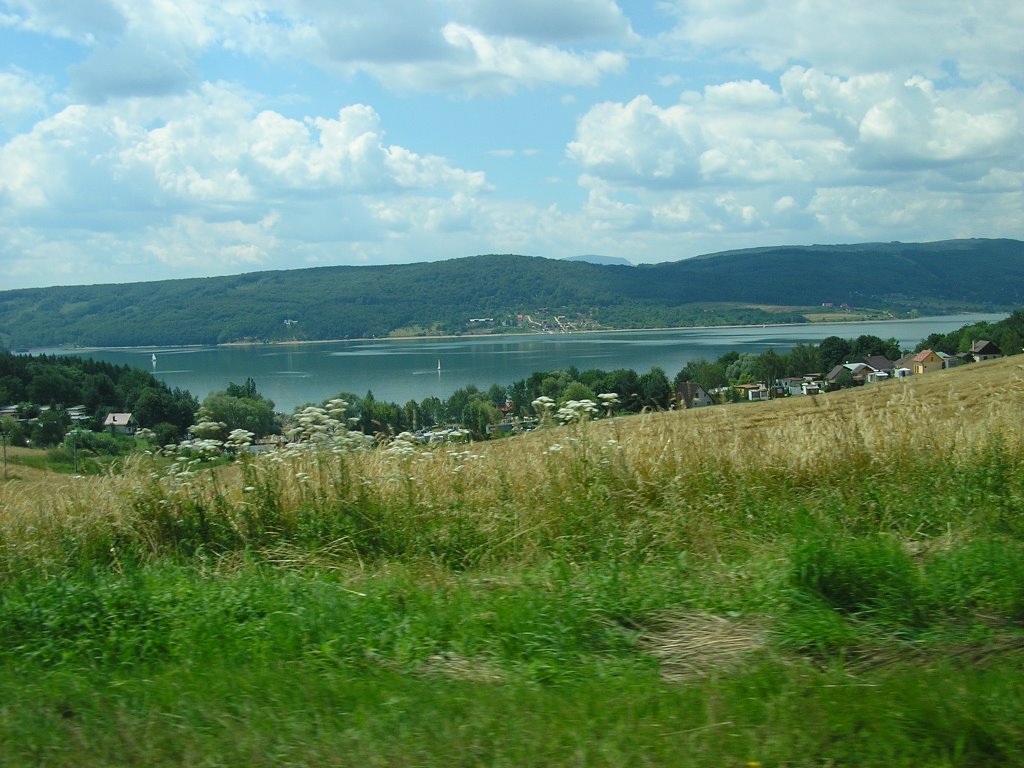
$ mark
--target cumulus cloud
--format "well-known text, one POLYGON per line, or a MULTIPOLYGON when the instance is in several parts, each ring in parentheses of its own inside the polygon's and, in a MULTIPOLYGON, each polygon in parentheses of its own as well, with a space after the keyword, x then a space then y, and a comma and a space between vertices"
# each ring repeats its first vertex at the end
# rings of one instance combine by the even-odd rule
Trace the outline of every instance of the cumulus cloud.
MULTIPOLYGON (((483 172, 459 169, 445 159, 386 142, 379 115, 370 107, 358 104, 344 107, 334 117, 312 116, 300 121, 270 110, 257 111, 247 92, 207 84, 197 92, 164 99, 135 99, 130 104, 70 105, 0 147, 0 231, 47 228, 52 242, 64 239, 55 230, 65 230, 70 240, 96 242, 105 235, 134 242, 125 252, 184 269, 205 267, 212 260, 220 267, 267 264, 280 257, 285 238, 324 244, 343 238, 381 238, 386 228, 375 222, 365 203, 383 195, 440 196, 460 203, 434 215, 437 230, 459 227, 455 209, 489 188, 483 172)), ((39 254, 41 243, 28 250, 39 254)))
MULTIPOLYGON (((955 207, 955 195, 969 193, 984 185, 1019 190, 1024 168, 1020 148, 1024 142, 1024 103, 1018 90, 1004 80, 991 79, 977 86, 943 86, 920 75, 903 77, 890 73, 843 77, 795 65, 781 74, 778 89, 759 80, 726 82, 683 94, 677 102, 662 107, 643 95, 624 103, 605 103, 592 107, 578 122, 575 139, 567 145, 567 157, 579 166, 584 187, 601 187, 605 206, 593 213, 621 222, 611 203, 643 191, 646 203, 656 205, 671 190, 690 193, 689 217, 667 219, 715 229, 771 228, 777 223, 793 222, 802 199, 806 206, 801 221, 813 220, 821 230, 861 233, 900 227, 903 222, 941 221, 941 217, 925 216, 919 203, 899 188, 916 189, 938 210, 949 214, 955 207), (884 206, 869 205, 883 187, 891 190, 884 206), (840 215, 833 210, 832 202, 841 199, 852 202, 840 215), (853 194, 860 188, 872 189, 870 194, 853 194), (762 199, 761 186, 771 194, 762 199)), ((1020 222, 1021 215, 1011 213, 1009 221, 1020 222)))
POLYGON ((25 120, 40 114, 46 109, 48 98, 44 86, 34 78, 18 71, 12 72, 0 72, 0 129, 14 130, 25 120))
POLYGON ((568 144, 567 153, 586 173, 631 186, 674 188, 692 188, 704 185, 741 182, 753 184, 785 180, 808 180, 831 169, 843 152, 836 140, 823 129, 806 123, 803 114, 781 102, 780 95, 758 81, 709 87, 703 94, 687 94, 681 102, 662 108, 643 95, 625 104, 607 103, 593 107, 579 122, 576 139, 568 144))
POLYGON ((93 49, 87 59, 71 69, 75 93, 90 100, 176 92, 195 80, 200 56, 221 49, 276 61, 291 61, 347 76, 367 73, 388 87, 401 90, 434 90, 457 87, 477 93, 543 84, 592 85, 605 75, 621 72, 626 64, 626 56, 618 51, 569 49, 577 44, 604 41, 620 43, 634 38, 627 19, 612 0, 576 0, 552 4, 531 0, 531 9, 483 0, 452 8, 440 0, 381 0, 374 2, 303 0, 234 0, 222 4, 193 0, 176 0, 172 3, 125 0, 81 0, 72 4, 45 0, 14 0, 6 24, 39 33, 70 39, 93 49))
POLYGON ((417 153, 400 146, 386 144, 378 113, 363 104, 342 108, 336 117, 313 116, 299 121, 268 110, 256 113, 246 94, 208 84, 199 91, 170 100, 138 100, 133 113, 109 106, 71 105, 0 148, 3 165, 12 171, 0 178, 0 190, 7 193, 13 207, 39 205, 70 196, 80 196, 83 205, 117 193, 134 202, 150 200, 161 206, 231 205, 247 203, 259 193, 281 194, 283 190, 321 190, 355 193, 442 188, 481 190, 488 186, 482 173, 457 169, 442 158, 417 153), (75 186, 74 179, 90 177, 89 188, 75 186))
POLYGON ((695 55, 707 56, 712 51, 752 61, 767 71, 779 71, 791 63, 810 62, 822 70, 845 76, 888 70, 906 76, 919 72, 933 78, 942 76, 950 62, 955 62, 958 74, 972 79, 1021 72, 1020 33, 1024 25, 1024 5, 996 0, 979 0, 966 4, 957 0, 932 0, 924 13, 917 3, 836 3, 825 0, 750 2, 746 0, 674 0, 664 5, 671 8, 679 23, 664 39, 671 46, 685 45, 695 55))
POLYGON ((1 17, 6 25, 45 35, 68 39, 83 43, 91 43, 97 40, 122 34, 127 24, 117 0, 81 0, 71 3, 60 0, 6 0, 8 13, 1 17))
POLYGON ((147 42, 129 40, 113 46, 98 45, 84 61, 69 68, 73 95, 90 102, 96 102, 111 98, 138 96, 155 96, 184 91, 198 79, 198 73, 189 56, 173 53, 147 42))
POLYGON ((561 42, 594 39, 632 41, 637 39, 628 20, 616 3, 611 0, 562 0, 556 3, 545 0, 520 0, 514 4, 503 0, 469 0, 461 4, 458 13, 468 23, 490 33, 536 41, 561 42))

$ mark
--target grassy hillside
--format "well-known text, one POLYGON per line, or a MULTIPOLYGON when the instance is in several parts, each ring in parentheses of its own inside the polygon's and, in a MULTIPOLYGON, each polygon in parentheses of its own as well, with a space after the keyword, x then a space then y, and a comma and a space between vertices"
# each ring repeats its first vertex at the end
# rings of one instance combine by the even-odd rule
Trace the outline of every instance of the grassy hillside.
POLYGON ((0 765, 315 765, 992 766, 1024 763, 1024 366, 1012 358, 817 397, 609 419, 482 444, 269 455, 214 469, 142 463, 124 476, 74 479, 24 478, 0 486, 0 765))
POLYGON ((789 322, 802 319, 799 312, 767 312, 753 305, 819 307, 823 302, 905 310, 966 309, 1008 309, 1024 302, 1024 243, 1011 240, 964 240, 924 244, 879 244, 769 248, 725 253, 667 264, 626 267, 509 255, 489 255, 438 262, 380 267, 332 267, 137 284, 48 288, 0 292, 0 343, 13 348, 73 344, 87 345, 208 344, 247 339, 324 339, 386 336, 392 333, 460 333, 475 329, 526 327, 522 313, 550 322, 558 314, 591 327, 635 328, 726 323, 789 322), (491 324, 470 324, 470 318, 493 318, 491 324))

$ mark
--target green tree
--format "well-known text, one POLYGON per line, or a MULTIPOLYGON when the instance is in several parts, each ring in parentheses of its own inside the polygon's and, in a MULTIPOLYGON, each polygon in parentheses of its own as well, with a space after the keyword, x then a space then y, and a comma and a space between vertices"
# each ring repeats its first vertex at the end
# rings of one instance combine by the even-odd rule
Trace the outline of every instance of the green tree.
POLYGON ((258 399, 262 399, 262 395, 259 393, 255 382, 252 377, 248 377, 244 384, 240 385, 230 382, 224 391, 228 396, 237 398, 258 399))
POLYGON ((579 381, 574 381, 569 383, 563 391, 561 401, 578 400, 590 400, 597 403, 597 396, 591 388, 579 381))
POLYGON ((620 405, 617 410, 626 413, 635 413, 640 411, 642 407, 642 397, 639 377, 635 370, 628 369, 617 369, 608 373, 604 380, 604 384, 599 393, 615 393, 619 396, 620 405))
POLYGON ((770 348, 757 357, 756 368, 758 379, 770 387, 781 377, 784 371, 785 361, 772 349, 770 348))
POLYGON ((205 398, 196 416, 197 421, 206 421, 221 422, 225 424, 227 432, 237 429, 244 429, 253 433, 257 438, 279 432, 280 426, 273 411, 273 402, 263 398, 233 397, 223 392, 213 392, 205 398))
POLYGON ((443 423, 445 419, 445 403, 435 396, 429 396, 419 403, 419 408, 418 410, 420 421, 419 427, 428 427, 438 425, 443 423))
POLYGON ((824 373, 821 357, 818 348, 811 344, 799 343, 787 354, 787 371, 790 376, 802 376, 813 373, 824 373))
POLYGON ((32 430, 32 441, 34 446, 45 447, 59 445, 63 440, 66 429, 70 424, 70 420, 64 410, 51 408, 41 413, 32 430))
POLYGON ((486 429, 489 424, 495 424, 501 421, 501 413, 498 409, 485 399, 476 398, 470 401, 466 406, 463 412, 461 422, 471 432, 474 439, 482 440, 487 437, 486 429))
POLYGON ((758 355, 751 353, 742 353, 735 358, 728 366, 726 370, 727 376, 731 383, 749 383, 754 381, 758 376, 758 355))
POLYGON ((81 390, 81 398, 82 402, 90 413, 94 413, 104 406, 115 406, 119 403, 116 387, 110 376, 105 373, 86 374, 81 390))
POLYGON ((28 396, 33 402, 41 404, 56 403, 67 405, 75 405, 81 398, 81 390, 77 383, 70 377, 64 369, 50 365, 37 365, 28 388, 28 396))
POLYGON ((169 423, 176 426, 179 435, 184 433, 192 422, 195 411, 199 408, 198 402, 190 395, 179 390, 173 392, 162 388, 150 388, 142 391, 135 402, 132 411, 140 426, 152 428, 159 423, 169 423))
POLYGON ((648 407, 666 410, 670 405, 674 393, 672 387, 664 370, 657 366, 653 366, 649 371, 641 375, 638 380, 642 407, 648 407))
POLYGON ((837 336, 828 336, 819 343, 818 348, 822 366, 822 372, 827 372, 831 370, 836 366, 848 361, 851 355, 851 346, 848 341, 837 336))

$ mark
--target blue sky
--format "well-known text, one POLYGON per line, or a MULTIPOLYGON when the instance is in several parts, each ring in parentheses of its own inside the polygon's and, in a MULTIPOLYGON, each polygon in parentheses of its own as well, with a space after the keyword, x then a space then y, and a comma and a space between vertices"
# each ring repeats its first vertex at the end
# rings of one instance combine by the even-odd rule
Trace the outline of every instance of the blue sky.
POLYGON ((81 0, 0 0, 0 289, 166 279, 338 264, 386 264, 510 252, 557 258, 581 254, 621 256, 635 263, 677 260, 720 250, 765 245, 1024 236, 1024 4, 1004 0, 875 2, 714 0, 631 2, 608 0, 81 0))

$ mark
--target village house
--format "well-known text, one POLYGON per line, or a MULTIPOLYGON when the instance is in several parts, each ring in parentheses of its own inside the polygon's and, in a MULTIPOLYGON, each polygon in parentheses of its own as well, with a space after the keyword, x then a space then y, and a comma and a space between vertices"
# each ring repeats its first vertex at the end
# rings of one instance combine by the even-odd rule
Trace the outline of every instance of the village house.
POLYGON ((736 385, 736 389, 741 395, 745 399, 749 401, 766 401, 771 399, 771 391, 761 382, 756 383, 740 384, 736 385))
POLYGON ((911 370, 914 375, 918 375, 934 371, 940 370, 944 367, 942 358, 933 351, 929 349, 925 349, 915 355, 911 359, 911 370))
POLYGON ((815 373, 801 376, 787 377, 779 380, 779 388, 783 396, 797 396, 818 394, 824 389, 821 374, 815 373))
POLYGON ((859 362, 863 363, 869 367, 876 375, 873 380, 878 380, 890 378, 894 369, 894 363, 882 355, 874 355, 862 358, 859 362))
POLYGON ((988 340, 978 340, 972 344, 969 354, 977 362, 998 358, 1003 356, 1002 352, 996 344, 988 340))
POLYGON ((845 373, 849 373, 855 385, 859 385, 864 383, 867 375, 872 369, 864 363, 860 362, 844 363, 836 366, 825 375, 825 382, 832 387, 838 386, 838 381, 845 373))
POLYGON ((133 435, 137 430, 139 426, 132 413, 110 413, 106 417, 103 423, 104 430, 109 430, 111 434, 133 435))
POLYGON ((786 377, 780 380, 780 384, 786 393, 791 396, 804 395, 803 386, 806 380, 802 377, 786 377))
POLYGON ((953 368, 960 365, 965 361, 961 355, 949 355, 940 351, 935 352, 942 360, 942 365, 943 369, 953 368))
POLYGON ((676 394, 678 402, 688 409, 692 408, 709 406, 715 404, 715 400, 699 383, 692 381, 681 382, 676 394))

